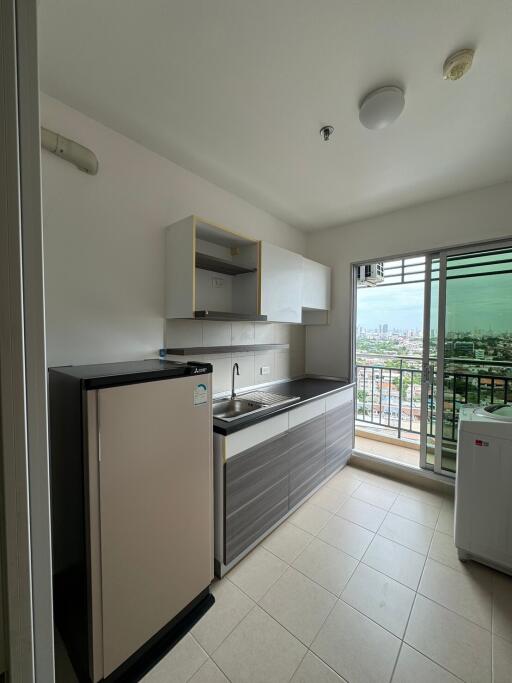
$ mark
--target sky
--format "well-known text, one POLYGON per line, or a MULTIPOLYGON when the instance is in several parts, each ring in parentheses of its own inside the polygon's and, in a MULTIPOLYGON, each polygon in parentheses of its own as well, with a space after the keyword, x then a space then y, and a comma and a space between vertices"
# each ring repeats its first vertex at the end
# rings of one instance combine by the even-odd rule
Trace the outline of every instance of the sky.
MULTIPOLYGON (((447 310, 446 329, 448 333, 477 330, 512 333, 512 273, 492 276, 447 280, 447 310)), ((388 324, 390 329, 423 329, 423 305, 424 287, 422 282, 401 285, 367 288, 358 288, 357 293, 357 325, 373 330, 381 324, 388 324)), ((432 300, 435 301, 437 293, 437 283, 433 283, 432 300)), ((437 327, 437 321, 432 319, 430 328, 437 327)), ((432 310, 433 318, 437 318, 437 311, 432 310)))

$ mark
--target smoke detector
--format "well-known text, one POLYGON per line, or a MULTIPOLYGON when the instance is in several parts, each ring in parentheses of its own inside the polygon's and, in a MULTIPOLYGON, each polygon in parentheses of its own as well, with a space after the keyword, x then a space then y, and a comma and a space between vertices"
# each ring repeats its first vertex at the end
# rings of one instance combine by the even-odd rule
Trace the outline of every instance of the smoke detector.
POLYGON ((474 49, 462 49, 449 56, 446 60, 443 67, 443 76, 445 80, 458 80, 464 76, 471 67, 474 54, 474 49))

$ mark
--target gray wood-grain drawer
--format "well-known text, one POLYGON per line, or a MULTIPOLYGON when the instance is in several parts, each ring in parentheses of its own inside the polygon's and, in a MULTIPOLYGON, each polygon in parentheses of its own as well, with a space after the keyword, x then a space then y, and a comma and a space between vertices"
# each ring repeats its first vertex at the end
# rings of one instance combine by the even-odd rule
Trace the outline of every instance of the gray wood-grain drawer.
POLYGON ((318 486, 325 477, 325 415, 323 414, 289 431, 289 458, 290 472, 289 476, 290 508, 292 508, 304 498, 311 491, 318 486))
POLYGON ((224 563, 228 563, 248 547, 268 529, 288 512, 288 476, 289 472, 288 453, 288 434, 283 435, 247 450, 228 460, 225 465, 225 506, 224 563))
POLYGON ((351 402, 342 405, 331 410, 325 415, 326 423, 326 476, 332 473, 346 463, 350 457, 352 451, 353 433, 353 403, 351 402))

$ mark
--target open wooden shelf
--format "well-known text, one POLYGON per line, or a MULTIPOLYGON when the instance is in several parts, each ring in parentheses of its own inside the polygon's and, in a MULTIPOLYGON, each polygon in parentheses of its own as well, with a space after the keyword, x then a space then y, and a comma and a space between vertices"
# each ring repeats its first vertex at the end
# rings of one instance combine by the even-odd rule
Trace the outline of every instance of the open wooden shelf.
POLYGON ((250 268, 241 266, 236 264, 231 261, 207 254, 196 252, 195 257, 195 262, 196 268, 215 272, 228 275, 238 275, 252 272, 256 272, 256 268, 250 268))
POLYGON ((257 352, 271 350, 284 350, 289 349, 289 344, 262 344, 223 346, 199 347, 169 348, 160 350, 160 356, 171 355, 184 355, 182 356, 193 355, 224 354, 230 353, 257 352))

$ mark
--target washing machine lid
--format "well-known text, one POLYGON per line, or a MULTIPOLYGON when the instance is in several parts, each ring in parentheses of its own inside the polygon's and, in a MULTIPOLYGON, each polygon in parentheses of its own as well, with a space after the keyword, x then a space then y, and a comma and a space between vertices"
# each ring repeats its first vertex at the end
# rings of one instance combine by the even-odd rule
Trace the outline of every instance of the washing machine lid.
POLYGON ((484 407, 480 407, 475 410, 475 414, 494 420, 505 422, 512 422, 512 404, 509 403, 505 404, 492 404, 484 407))

